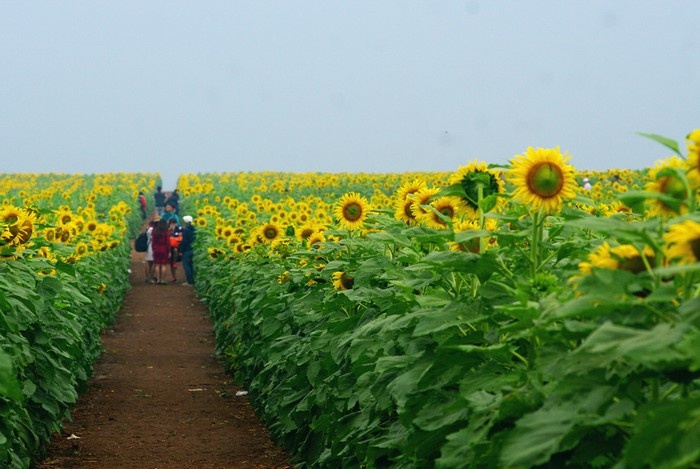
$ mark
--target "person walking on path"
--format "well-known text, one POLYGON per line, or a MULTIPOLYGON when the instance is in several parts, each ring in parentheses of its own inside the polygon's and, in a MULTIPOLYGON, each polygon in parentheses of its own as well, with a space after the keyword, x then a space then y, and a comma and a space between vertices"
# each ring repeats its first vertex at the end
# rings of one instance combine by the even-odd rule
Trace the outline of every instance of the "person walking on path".
POLYGON ((142 220, 146 220, 147 216, 147 204, 145 196, 143 192, 144 191, 140 191, 138 197, 138 202, 141 214, 141 216, 142 220))
POLYGON ((155 210, 155 215, 159 217, 162 216, 165 208, 166 198, 166 194, 162 190, 162 186, 157 186, 156 191, 154 194, 155 210))
POLYGON ((149 224, 149 225, 146 231, 147 241, 147 249, 144 261, 145 263, 145 271, 146 283, 155 283, 156 281, 154 263, 153 258, 153 252, 152 237, 154 229, 157 223, 154 219, 149 224))
POLYGON ((174 213, 179 214, 179 200, 180 198, 178 189, 177 188, 172 191, 172 192, 168 198, 166 199, 165 204, 169 204, 173 205, 174 213))
POLYGON ((183 217, 184 225, 182 231, 182 240, 180 244, 180 250, 182 254, 182 264, 186 278, 186 282, 182 285, 194 285, 195 279, 194 280, 193 251, 193 247, 192 245, 195 239, 196 235, 195 229, 192 223, 194 218, 188 214, 183 217))
POLYGON ((160 219, 152 234, 153 259, 157 281, 158 284, 166 284, 165 278, 167 267, 170 262, 170 235, 168 223, 165 219, 160 219))

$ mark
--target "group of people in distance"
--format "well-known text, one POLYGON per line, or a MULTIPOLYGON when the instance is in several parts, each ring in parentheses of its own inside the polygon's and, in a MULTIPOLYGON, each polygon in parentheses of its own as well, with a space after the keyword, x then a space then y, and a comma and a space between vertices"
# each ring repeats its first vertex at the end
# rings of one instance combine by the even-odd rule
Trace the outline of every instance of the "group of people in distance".
MULTIPOLYGON (((146 282, 158 284, 177 283, 177 263, 181 261, 186 279, 183 285, 194 285, 193 249, 192 245, 196 235, 192 216, 186 215, 182 217, 182 225, 179 216, 179 194, 176 188, 168 198, 159 185, 154 195, 155 207, 155 213, 146 230, 148 245, 145 258, 145 264, 146 282)), ((142 193, 139 193, 139 203, 141 204, 142 193)), ((142 217, 145 211, 145 207, 142 211, 142 217)))

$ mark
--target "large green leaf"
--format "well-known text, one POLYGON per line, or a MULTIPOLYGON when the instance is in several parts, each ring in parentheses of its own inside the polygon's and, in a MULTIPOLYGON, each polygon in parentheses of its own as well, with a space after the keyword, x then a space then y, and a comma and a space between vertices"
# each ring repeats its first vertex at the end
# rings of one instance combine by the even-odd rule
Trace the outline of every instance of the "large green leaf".
POLYGON ((626 464, 630 467, 676 468, 687 467, 696 467, 700 459, 700 397, 675 401, 653 402, 639 409, 639 415, 631 438, 624 453, 626 464))
POLYGON ((684 155, 680 152, 678 144, 675 140, 657 134, 651 133, 637 132, 637 136, 638 135, 648 138, 672 150, 674 153, 684 159, 684 155))

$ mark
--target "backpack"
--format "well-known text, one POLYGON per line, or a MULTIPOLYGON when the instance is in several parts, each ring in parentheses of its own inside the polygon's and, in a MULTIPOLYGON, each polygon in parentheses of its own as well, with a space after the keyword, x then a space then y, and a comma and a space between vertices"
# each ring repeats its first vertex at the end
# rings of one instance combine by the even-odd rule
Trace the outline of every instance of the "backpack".
POLYGON ((135 240, 134 244, 134 248, 136 252, 146 252, 148 249, 148 239, 147 234, 144 230, 144 232, 140 233, 136 239, 135 240))

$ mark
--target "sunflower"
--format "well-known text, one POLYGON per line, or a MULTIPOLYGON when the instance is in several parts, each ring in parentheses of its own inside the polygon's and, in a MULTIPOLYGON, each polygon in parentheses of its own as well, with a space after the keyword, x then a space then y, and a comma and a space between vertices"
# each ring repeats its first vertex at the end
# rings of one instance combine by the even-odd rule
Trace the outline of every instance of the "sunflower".
POLYGON ((700 185, 700 128, 690 132, 686 138, 688 153, 686 161, 686 164, 688 168, 688 177, 695 189, 700 185))
POLYGON ((369 209, 369 203, 365 197, 356 192, 351 192, 343 195, 340 200, 336 205, 334 210, 334 214, 339 223, 341 228, 350 229, 348 230, 362 228, 369 209))
POLYGON ((88 245, 84 242, 80 242, 76 244, 75 249, 74 251, 76 256, 81 257, 86 256, 89 250, 88 245))
POLYGON ((624 244, 612 247, 605 241, 604 243, 588 255, 588 262, 581 262, 579 265, 579 271, 584 274, 590 274, 593 268, 600 268, 614 270, 625 270, 635 274, 642 272, 646 270, 645 258, 651 267, 655 266, 654 257, 654 252, 650 247, 645 246, 643 254, 639 252, 638 248, 630 244, 624 244))
POLYGON ((654 167, 649 173, 650 180, 645 186, 645 190, 650 193, 661 194, 664 198, 657 198, 649 199, 649 205, 648 214, 651 216, 658 216, 667 217, 686 213, 688 209, 687 204, 688 193, 685 183, 676 171, 685 169, 685 161, 675 155, 664 160, 657 161, 654 167))
POLYGON ((440 191, 440 189, 436 187, 427 187, 420 190, 413 194, 408 196, 408 198, 411 198, 413 202, 411 206, 411 211, 415 218, 419 219, 428 212, 420 206, 423 205, 429 205, 431 199, 437 195, 440 191))
MULTIPOLYGON (((479 238, 473 238, 466 242, 450 242, 450 250, 469 252, 479 254, 481 249, 481 243, 479 238)), ((472 230, 480 230, 478 220, 472 219, 465 219, 457 221, 454 225, 454 234, 466 232, 472 230)), ((497 220, 490 218, 485 218, 483 230, 494 231, 497 229, 498 225, 497 220)), ((497 246, 497 239, 492 237, 486 237, 484 244, 484 248, 487 249, 497 246)))
POLYGON ((34 212, 9 206, 0 211, 0 238, 7 244, 18 246, 27 243, 31 237, 34 231, 34 225, 36 222, 36 216, 34 212))
POLYGON ((690 220, 685 220, 683 222, 671 225, 668 232, 662 236, 666 244, 666 255, 669 260, 678 259, 679 264, 692 264, 700 261, 700 223, 690 220))
POLYGON ((316 231, 310 235, 306 240, 309 246, 318 248, 320 244, 324 243, 326 240, 324 233, 321 231, 316 231))
POLYGON ((354 278, 351 276, 341 271, 337 271, 332 274, 333 286, 336 290, 341 291, 352 289, 354 285, 354 278))
POLYGON ((430 206, 436 211, 428 211, 419 217, 420 221, 427 226, 434 228, 443 228, 447 227, 447 222, 440 217, 437 213, 451 220, 464 211, 464 203, 461 198, 455 197, 449 197, 440 197, 430 202, 430 206))
POLYGON ((284 228, 280 224, 273 222, 268 222, 258 228, 257 234, 261 242, 266 243, 272 243, 281 240, 284 233, 284 228))
POLYGON ((402 199, 398 199, 395 206, 394 217, 398 220, 402 221, 409 225, 413 225, 417 223, 417 218, 413 213, 412 208, 414 201, 409 197, 402 199))
POLYGON ((548 213, 560 212, 565 199, 570 199, 575 197, 576 182, 574 174, 575 170, 573 166, 566 164, 571 157, 561 153, 558 147, 551 149, 528 147, 524 155, 516 155, 512 161, 512 168, 508 173, 508 178, 515 186, 513 197, 536 211, 542 209, 548 213))
MULTIPOLYGON (((451 185, 460 185, 466 194, 465 203, 473 209, 478 211, 479 191, 481 187, 481 194, 483 198, 496 194, 504 193, 505 188, 500 171, 490 170, 485 162, 474 160, 467 165, 461 167, 449 177, 448 182, 451 185)), ((498 201, 502 205, 505 199, 499 197, 498 201)))
POLYGON ((426 182, 423 179, 417 178, 405 183, 398 188, 395 194, 396 199, 405 200, 409 196, 419 191, 428 187, 426 182))

